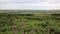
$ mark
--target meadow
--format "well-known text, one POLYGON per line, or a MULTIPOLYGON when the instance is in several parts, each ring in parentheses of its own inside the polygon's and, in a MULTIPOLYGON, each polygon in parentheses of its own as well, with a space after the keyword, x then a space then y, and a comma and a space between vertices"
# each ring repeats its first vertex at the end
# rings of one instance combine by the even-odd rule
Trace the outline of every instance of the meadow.
POLYGON ((0 34, 60 34, 60 10, 0 10, 0 34))

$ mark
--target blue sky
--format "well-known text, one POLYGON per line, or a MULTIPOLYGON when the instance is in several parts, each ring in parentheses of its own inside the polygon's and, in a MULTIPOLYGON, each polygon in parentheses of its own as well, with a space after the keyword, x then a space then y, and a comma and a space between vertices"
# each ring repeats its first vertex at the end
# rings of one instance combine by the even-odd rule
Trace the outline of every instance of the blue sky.
POLYGON ((60 0, 0 0, 0 9, 10 9, 23 10, 51 10, 60 9, 60 0))

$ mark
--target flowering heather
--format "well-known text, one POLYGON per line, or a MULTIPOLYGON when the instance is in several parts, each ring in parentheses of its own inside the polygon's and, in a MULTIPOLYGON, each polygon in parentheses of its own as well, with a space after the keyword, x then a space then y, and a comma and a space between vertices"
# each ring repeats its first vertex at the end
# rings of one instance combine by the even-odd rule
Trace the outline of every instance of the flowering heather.
POLYGON ((19 33, 18 32, 18 29, 16 29, 14 33, 15 34, 19 33))
POLYGON ((21 26, 23 30, 22 34, 24 34, 24 30, 25 26, 24 20, 21 24, 21 26))
POLYGON ((16 32, 18 32, 18 29, 16 29, 16 32))
POLYGON ((24 31, 21 33, 24 34, 24 31))
POLYGON ((17 28, 15 24, 14 23, 11 27, 14 29, 16 29, 17 28))
POLYGON ((31 34, 33 34, 35 31, 35 29, 33 28, 30 33, 31 34))
POLYGON ((23 23, 22 21, 21 26, 24 30, 25 25, 24 21, 23 23))
POLYGON ((13 23, 12 29, 16 29, 15 30, 14 34, 17 34, 18 33, 18 29, 16 25, 14 24, 13 23))
POLYGON ((51 33, 50 32, 50 28, 48 28, 48 33, 47 34, 51 33))

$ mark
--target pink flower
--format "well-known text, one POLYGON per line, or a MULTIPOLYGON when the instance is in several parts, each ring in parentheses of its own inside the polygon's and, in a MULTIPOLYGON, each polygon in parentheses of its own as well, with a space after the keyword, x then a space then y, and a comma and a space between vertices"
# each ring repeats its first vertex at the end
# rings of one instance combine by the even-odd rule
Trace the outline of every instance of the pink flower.
POLYGON ((24 34, 24 32, 21 33, 24 34))
POLYGON ((12 29, 16 29, 15 30, 14 34, 17 34, 18 33, 18 29, 16 25, 14 23, 12 27, 11 25, 12 29))
POLYGON ((14 23, 11 27, 14 29, 17 28, 15 24, 14 23))
POLYGON ((24 20, 21 24, 21 26, 23 30, 22 34, 24 34, 24 30, 25 26, 24 20))
POLYGON ((25 27, 25 23, 23 21, 21 24, 22 29, 23 28, 25 27))
POLYGON ((17 27, 14 33, 15 34, 19 33, 18 32, 18 30, 17 27))
POLYGON ((18 29, 16 29, 16 32, 18 32, 18 29))
POLYGON ((33 28, 30 33, 31 34, 33 34, 35 31, 35 29, 33 28))
POLYGON ((50 32, 50 26, 48 29, 48 33, 47 34, 51 33, 50 32))

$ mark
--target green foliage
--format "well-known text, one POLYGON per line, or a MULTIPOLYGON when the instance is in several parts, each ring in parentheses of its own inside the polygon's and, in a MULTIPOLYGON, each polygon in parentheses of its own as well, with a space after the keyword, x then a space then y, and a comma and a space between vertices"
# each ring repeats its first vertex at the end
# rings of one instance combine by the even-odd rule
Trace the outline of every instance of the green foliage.
POLYGON ((8 13, 2 13, 2 14, 0 14, 0 34, 13 34, 15 31, 17 34, 22 34, 23 31, 25 34, 30 34, 31 33, 31 30, 34 30, 33 34, 48 34, 49 33, 49 34, 60 34, 60 14, 8 14, 8 13), (18 32, 16 32, 16 27, 18 29, 18 32), (13 25, 15 25, 15 28, 12 27, 13 25), (21 26, 22 23, 24 24, 21 26), (48 32, 48 29, 50 32, 48 32), (24 22, 24 23, 23 23, 24 22), (23 27, 23 28, 22 27, 23 27), (33 29, 34 28, 34 29, 33 29), (49 30, 50 29, 50 30, 49 30))

